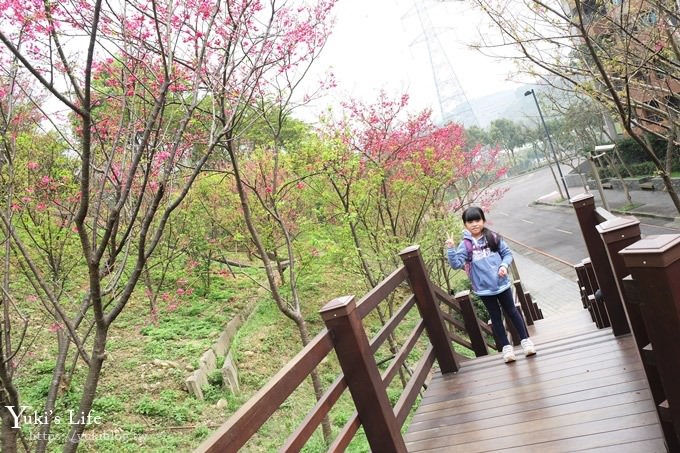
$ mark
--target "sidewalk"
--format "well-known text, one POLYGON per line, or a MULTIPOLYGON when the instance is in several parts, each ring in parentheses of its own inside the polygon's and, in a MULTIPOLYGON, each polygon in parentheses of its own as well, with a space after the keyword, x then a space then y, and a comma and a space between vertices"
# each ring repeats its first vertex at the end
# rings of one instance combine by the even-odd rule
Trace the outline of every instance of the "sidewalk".
MULTIPOLYGON (((663 191, 643 190, 633 190, 629 191, 633 206, 631 206, 623 190, 617 190, 603 189, 605 199, 609 207, 609 211, 618 215, 632 215, 638 217, 649 217, 658 219, 663 221, 674 222, 680 226, 680 215, 674 205, 667 192, 663 191)), ((561 200, 558 192, 554 191, 537 199, 534 203, 548 205, 573 208, 568 200, 561 200)), ((585 192, 584 187, 569 187, 569 193, 572 198, 585 192)), ((588 191, 593 195, 597 206, 604 206, 599 193, 596 189, 588 191)))
MULTIPOLYGON (((546 318, 565 313, 583 310, 575 272, 571 266, 558 262, 554 259, 510 240, 510 244, 525 289, 539 305, 546 318)), ((630 205, 623 190, 603 190, 610 212, 619 215, 632 215, 638 217, 654 218, 661 222, 667 222, 680 230, 680 216, 667 193, 662 191, 647 191, 643 190, 629 191, 634 207, 630 210, 630 205)), ((560 200, 559 192, 555 191, 538 199, 533 203, 574 209, 568 200, 560 200)), ((585 192, 584 187, 570 187, 569 191, 572 198, 585 192)), ((595 190, 590 192, 594 197, 597 206, 603 206, 599 192, 595 190)))
POLYGON ((517 266, 524 289, 530 293, 533 301, 537 303, 546 319, 558 315, 583 310, 578 286, 576 282, 576 273, 572 270, 574 279, 569 279, 526 256, 522 251, 511 245, 515 262, 517 266))

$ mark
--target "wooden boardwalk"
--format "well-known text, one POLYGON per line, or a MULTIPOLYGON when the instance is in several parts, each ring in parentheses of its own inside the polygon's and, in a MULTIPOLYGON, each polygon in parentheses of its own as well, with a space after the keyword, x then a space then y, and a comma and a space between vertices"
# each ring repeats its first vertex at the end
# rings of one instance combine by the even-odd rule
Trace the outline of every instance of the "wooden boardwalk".
POLYGON ((434 376, 409 427, 405 438, 409 452, 538 452, 543 453, 585 451, 589 452, 642 453, 666 452, 662 432, 633 339, 630 335, 615 338, 609 329, 597 330, 586 310, 553 318, 536 321, 529 331, 538 351, 537 356, 526 358, 519 354, 516 363, 505 365, 497 354, 462 363, 460 373, 444 376, 438 373, 434 376))

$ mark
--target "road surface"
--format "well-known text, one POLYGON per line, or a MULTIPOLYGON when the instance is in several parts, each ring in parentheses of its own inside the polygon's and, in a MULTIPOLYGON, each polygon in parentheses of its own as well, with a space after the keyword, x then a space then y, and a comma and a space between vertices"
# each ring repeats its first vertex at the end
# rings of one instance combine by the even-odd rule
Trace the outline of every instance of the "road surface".
MULTIPOLYGON (((509 189, 502 198, 494 203, 488 214, 487 220, 490 228, 495 230, 512 241, 525 245, 539 253, 571 265, 579 262, 588 255, 575 214, 571 208, 531 204, 539 198, 557 190, 555 183, 547 167, 537 171, 504 181, 500 185, 509 189)), ((654 225, 654 219, 643 218, 641 222, 642 235, 680 233, 677 228, 669 228, 666 222, 656 222, 660 225, 654 225)), ((574 188, 575 193, 583 192, 574 188)))

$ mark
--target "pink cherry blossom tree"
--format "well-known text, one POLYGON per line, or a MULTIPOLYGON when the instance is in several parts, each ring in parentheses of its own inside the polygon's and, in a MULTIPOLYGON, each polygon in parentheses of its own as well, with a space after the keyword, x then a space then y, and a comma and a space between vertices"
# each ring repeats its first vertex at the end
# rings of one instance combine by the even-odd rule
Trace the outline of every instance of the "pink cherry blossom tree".
MULTIPOLYGON (((329 19, 328 10, 333 2, 311 5, 301 1, 217 0, 124 0, 113 2, 74 0, 36 1, 0 0, 2 22, 0 56, 15 77, 3 69, 2 98, 14 93, 24 94, 43 114, 39 124, 53 128, 68 149, 65 155, 77 162, 77 168, 66 178, 77 188, 70 198, 68 228, 79 251, 84 278, 75 285, 86 293, 76 304, 74 294, 55 293, 34 249, 29 246, 15 219, 5 209, 0 220, 15 256, 30 275, 37 295, 49 309, 56 334, 65 338, 58 354, 71 358, 57 363, 50 391, 57 388, 66 371, 65 363, 78 362, 87 369, 76 414, 90 414, 107 353, 107 337, 111 326, 128 303, 143 274, 145 264, 156 249, 172 213, 178 208, 208 161, 226 147, 236 175, 239 167, 233 147, 238 134, 246 130, 246 112, 269 92, 272 82, 304 66, 319 43, 318 28, 329 19), (34 96, 43 92, 45 100, 34 96)), ((16 428, 5 404, 0 409, 3 424, 2 451, 15 452, 22 432, 16 428)), ((82 422, 71 425, 63 451, 76 451, 86 425, 82 422)), ((50 211, 56 202, 65 205, 55 192, 49 204, 34 207, 40 212, 50 211)), ((48 439, 52 415, 47 411, 48 422, 40 426, 41 438, 48 439)), ((12 381, 2 380, 2 395, 13 393, 12 381)), ((45 452, 47 441, 38 440, 35 450, 45 452)), ((7 196, 11 207, 22 194, 14 194, 7 196)), ((51 184, 56 175, 46 174, 45 185, 51 184)), ((15 394, 7 405, 21 405, 15 394)), ((14 353, 3 349, 3 361, 14 353)), ((24 448, 33 448, 24 438, 24 448)))
POLYGON ((327 122, 326 137, 336 142, 327 165, 329 181, 337 197, 339 209, 345 214, 367 285, 372 288, 397 265, 396 254, 402 247, 416 243, 435 248, 435 254, 440 252, 441 239, 445 233, 442 222, 451 221, 450 214, 471 203, 487 204, 497 198, 499 192, 489 186, 506 171, 497 165, 497 150, 484 149, 480 146, 470 147, 466 144, 464 129, 458 124, 437 125, 433 121, 430 112, 408 113, 408 95, 393 99, 383 92, 374 103, 368 104, 354 100, 346 102, 342 120, 327 122), (434 232, 437 237, 427 237, 434 232))

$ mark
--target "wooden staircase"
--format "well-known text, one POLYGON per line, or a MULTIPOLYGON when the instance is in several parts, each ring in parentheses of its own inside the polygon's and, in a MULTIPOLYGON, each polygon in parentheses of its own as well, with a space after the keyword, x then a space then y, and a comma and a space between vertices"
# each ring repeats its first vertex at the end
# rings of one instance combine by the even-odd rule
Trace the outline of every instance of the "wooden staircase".
POLYGON ((537 321, 530 328, 530 335, 537 347, 538 355, 526 359, 519 352, 517 361, 506 365, 497 354, 461 362, 461 371, 443 376, 437 372, 429 385, 405 436, 406 445, 409 452, 430 451, 475 453, 492 451, 509 452, 563 452, 570 451, 606 452, 666 452, 663 434, 632 335, 613 336, 610 328, 600 330, 592 323, 588 311, 583 311, 537 321))

